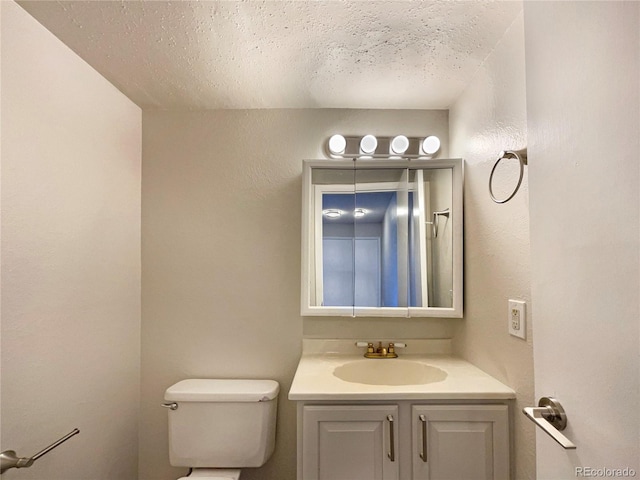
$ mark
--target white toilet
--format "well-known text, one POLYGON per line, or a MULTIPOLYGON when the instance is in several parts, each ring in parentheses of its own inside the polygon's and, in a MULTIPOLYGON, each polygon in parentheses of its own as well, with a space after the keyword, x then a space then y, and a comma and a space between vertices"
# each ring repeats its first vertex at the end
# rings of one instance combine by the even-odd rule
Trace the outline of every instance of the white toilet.
POLYGON ((166 389, 163 406, 170 408, 168 421, 170 465, 192 468, 190 475, 179 480, 188 480, 195 478, 202 480, 239 480, 242 467, 259 467, 265 464, 273 453, 275 441, 277 403, 279 384, 272 380, 213 379, 186 379, 166 389))

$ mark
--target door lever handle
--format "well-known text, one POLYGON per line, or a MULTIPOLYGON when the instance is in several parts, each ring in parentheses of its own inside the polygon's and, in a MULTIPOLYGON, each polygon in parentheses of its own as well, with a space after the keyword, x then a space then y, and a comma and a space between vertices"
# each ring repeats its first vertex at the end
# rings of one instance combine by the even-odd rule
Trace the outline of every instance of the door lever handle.
POLYGON ((576 449, 576 446, 560 432, 566 428, 567 421, 567 417, 559 401, 551 397, 543 397, 539 399, 538 407, 525 407, 522 412, 530 419, 540 427, 558 443, 565 449, 576 449))

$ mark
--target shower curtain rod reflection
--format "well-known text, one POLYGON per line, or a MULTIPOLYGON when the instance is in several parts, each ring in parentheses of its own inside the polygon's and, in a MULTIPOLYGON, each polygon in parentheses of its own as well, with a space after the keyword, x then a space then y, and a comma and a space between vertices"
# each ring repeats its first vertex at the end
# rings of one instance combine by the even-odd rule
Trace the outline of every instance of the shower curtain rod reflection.
POLYGON ((426 222, 427 224, 432 225, 433 237, 437 238, 438 235, 439 217, 442 216, 449 218, 450 214, 450 210, 448 207, 447 209, 440 211, 434 211, 433 214, 433 221, 431 222, 426 222))

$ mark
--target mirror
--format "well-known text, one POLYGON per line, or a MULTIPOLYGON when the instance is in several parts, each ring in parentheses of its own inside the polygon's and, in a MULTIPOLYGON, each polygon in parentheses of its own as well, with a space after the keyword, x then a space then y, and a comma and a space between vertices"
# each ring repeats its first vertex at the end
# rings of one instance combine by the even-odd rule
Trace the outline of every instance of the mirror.
POLYGON ((449 160, 410 160, 382 161, 378 160, 306 161, 304 165, 303 192, 303 252, 302 315, 404 316, 462 317, 462 159, 449 160))

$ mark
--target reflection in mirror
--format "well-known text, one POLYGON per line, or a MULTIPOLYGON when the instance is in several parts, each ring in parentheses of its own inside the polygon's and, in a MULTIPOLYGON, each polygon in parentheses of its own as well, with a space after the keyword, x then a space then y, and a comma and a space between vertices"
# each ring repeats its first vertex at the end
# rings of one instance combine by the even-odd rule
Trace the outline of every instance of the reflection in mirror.
POLYGON ((405 230, 408 210, 406 196, 406 170, 402 169, 379 170, 355 170, 355 184, 347 186, 325 185, 316 188, 317 201, 322 207, 322 244, 322 289, 318 283, 318 299, 322 297, 321 306, 406 307, 408 299, 407 288, 407 255, 405 242, 398 241, 398 237, 406 238, 405 230))
POLYGON ((453 234, 452 223, 450 219, 453 200, 452 187, 453 183, 452 169, 439 168, 426 170, 412 170, 415 174, 416 195, 418 199, 417 203, 413 205, 412 228, 410 243, 416 251, 412 256, 413 260, 411 264, 416 266, 416 270, 412 274, 416 288, 421 288, 419 293, 424 303, 416 305, 446 308, 453 308, 453 234), (424 231, 419 230, 424 227, 424 231))
MULTIPOLYGON (((357 218, 355 222, 355 233, 357 238, 368 238, 370 243, 375 242, 379 245, 375 261, 376 272, 372 264, 366 271, 355 270, 355 281, 360 284, 365 283, 364 279, 377 273, 380 280, 377 293, 378 304, 357 304, 355 306, 408 307, 407 249, 406 238, 408 212, 407 187, 407 169, 356 169, 356 207, 377 213, 370 221, 366 221, 367 215, 357 218), (376 197, 381 201, 376 205, 371 203, 376 197)), ((367 256, 369 263, 374 263, 372 245, 367 254, 358 252, 361 258, 367 256)))
POLYGON ((322 239, 324 296, 322 304, 328 306, 383 306, 382 292, 387 284, 381 270, 382 253, 389 247, 382 235, 382 228, 386 210, 395 192, 371 192, 359 194, 325 193, 322 197, 323 219, 322 239), (336 215, 336 211, 346 213, 336 215))
MULTIPOLYGON (((310 217, 305 223, 309 229, 309 251, 302 255, 309 260, 308 307, 322 307, 325 313, 315 312, 311 314, 352 314, 356 313, 402 315, 401 311, 426 316, 456 316, 459 312, 445 312, 454 309, 454 282, 461 284, 461 258, 454 259, 457 248, 461 252, 461 232, 454 233, 454 215, 461 215, 461 180, 458 200, 454 201, 454 167, 445 163, 441 168, 353 168, 313 168, 310 173, 307 198, 311 205, 306 210, 310 217), (455 273, 456 261, 460 271, 455 273)), ((303 303, 306 294, 303 284, 303 303)), ((461 217, 457 224, 461 231, 461 217)))

